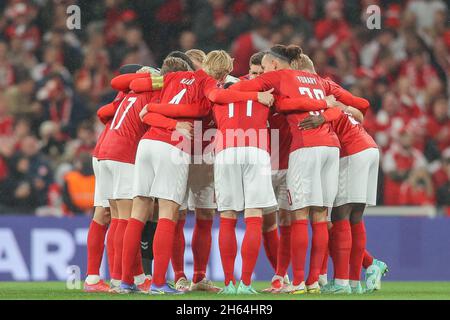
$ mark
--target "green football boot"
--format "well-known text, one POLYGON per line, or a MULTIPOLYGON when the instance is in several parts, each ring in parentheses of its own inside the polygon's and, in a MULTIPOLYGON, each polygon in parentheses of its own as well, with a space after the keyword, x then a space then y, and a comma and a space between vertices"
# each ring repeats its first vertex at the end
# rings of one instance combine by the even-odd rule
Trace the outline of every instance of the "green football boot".
POLYGON ((367 292, 372 292, 376 290, 380 290, 381 288, 381 280, 382 276, 385 276, 389 270, 388 269, 387 264, 377 259, 373 259, 373 263, 367 269, 365 275, 365 280, 366 284, 367 292))
POLYGON ((229 282, 229 284, 225 286, 222 290, 218 292, 218 294, 231 295, 236 294, 237 292, 237 291, 233 283, 234 282, 229 282))
POLYGON ((364 289, 363 289, 361 284, 359 281, 357 286, 351 286, 351 293, 354 294, 362 294, 364 293, 364 289))
POLYGON ((241 281, 237 289, 237 294, 240 295, 246 294, 244 295, 251 294, 258 294, 258 292, 254 289, 253 289, 251 285, 246 286, 242 281, 241 281))

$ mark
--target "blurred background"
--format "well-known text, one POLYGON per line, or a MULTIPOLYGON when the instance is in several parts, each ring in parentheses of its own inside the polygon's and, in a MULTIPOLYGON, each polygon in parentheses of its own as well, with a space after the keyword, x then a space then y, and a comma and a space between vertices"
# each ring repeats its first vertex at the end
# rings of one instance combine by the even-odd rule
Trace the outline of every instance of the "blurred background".
MULTIPOLYGON (((368 210, 369 243, 380 253, 405 262, 405 266, 415 262, 414 279, 433 264, 434 258, 424 257, 416 261, 413 255, 428 254, 432 244, 422 249, 412 246, 407 235, 422 239, 434 237, 440 228, 449 229, 450 205, 450 125, 449 116, 450 32, 448 2, 440 0, 371 1, 367 0, 139 0, 132 1, 116 0, 87 1, 64 0, 2 0, 0 4, 0 244, 15 241, 24 258, 24 267, 34 268, 32 257, 35 253, 34 226, 52 227, 71 233, 74 249, 72 255, 66 253, 68 262, 84 263, 83 238, 76 230, 85 230, 92 212, 94 182, 90 154, 103 127, 95 115, 97 109, 115 96, 108 83, 122 64, 131 63, 158 66, 169 51, 197 48, 207 51, 218 49, 227 50, 235 59, 234 76, 247 74, 249 56, 274 44, 298 44, 311 57, 320 75, 330 77, 354 93, 370 100, 371 109, 363 124, 379 145, 382 153, 379 183, 379 207, 368 210), (65 11, 72 4, 78 5, 81 13, 81 29, 70 30, 66 23, 70 15, 65 11), (369 29, 367 7, 376 4, 381 9, 381 29, 369 29), (388 232, 394 225, 399 227, 387 235, 385 240, 395 244, 387 250, 386 243, 371 242, 371 233, 388 232), (77 216, 70 219, 32 218, 30 216, 77 216), (401 242, 411 248, 409 257, 401 248, 401 242)), ((13 273, 18 260, 5 251, 0 257, 0 279, 18 279, 13 273)), ((60 279, 64 273, 62 265, 48 268, 47 276, 23 276, 19 279, 60 279)), ((450 246, 446 232, 445 239, 437 238, 438 245, 450 246)), ((42 236, 50 241, 59 237, 47 233, 42 236)), ((0 250, 8 250, 15 245, 0 246, 0 250)), ((43 247, 43 252, 52 253, 52 248, 43 247)))

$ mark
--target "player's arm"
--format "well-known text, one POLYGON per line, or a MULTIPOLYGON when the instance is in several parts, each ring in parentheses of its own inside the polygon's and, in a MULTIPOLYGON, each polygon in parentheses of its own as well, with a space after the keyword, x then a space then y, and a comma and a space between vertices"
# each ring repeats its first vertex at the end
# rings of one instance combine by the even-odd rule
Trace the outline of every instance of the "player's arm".
POLYGON ((141 79, 148 78, 150 74, 146 73, 132 73, 128 74, 124 74, 114 77, 111 81, 111 87, 115 90, 122 91, 126 91, 130 90, 130 85, 133 80, 137 79, 141 79))
POLYGON ((327 108, 327 102, 324 100, 313 99, 306 96, 302 97, 296 98, 283 98, 277 99, 275 103, 275 107, 278 112, 283 112, 304 111, 317 111, 322 110, 327 108))
POLYGON ((310 115, 306 118, 301 121, 298 125, 301 128, 306 130, 310 129, 314 129, 320 126, 324 123, 327 122, 331 122, 338 119, 343 113, 341 109, 337 107, 327 108, 324 112, 322 112, 318 115, 310 115))
POLYGON ((173 119, 167 117, 161 114, 151 112, 146 114, 142 120, 143 122, 144 123, 150 126, 162 128, 170 130, 175 130, 177 123, 177 121, 173 119))
POLYGON ((98 109, 97 114, 97 116, 102 123, 105 124, 114 117, 115 114, 117 110, 119 104, 112 102, 110 103, 105 105, 98 109))
POLYGON ((206 108, 204 103, 182 104, 155 103, 148 103, 147 108, 148 112, 158 113, 165 116, 173 118, 179 118, 183 117, 190 118, 200 118, 205 116, 210 112, 209 108, 206 108))
POLYGON ((324 88, 327 95, 332 95, 339 101, 348 106, 352 106, 361 111, 364 115, 370 106, 369 101, 361 97, 355 96, 348 91, 333 82, 327 81, 323 81, 324 88))
POLYGON ((164 77, 162 76, 144 74, 147 76, 138 78, 132 80, 129 86, 130 89, 137 93, 139 93, 151 91, 157 91, 162 89, 164 85, 164 77))
POLYGON ((263 74, 254 79, 250 80, 241 81, 234 84, 228 88, 232 90, 243 91, 266 91, 279 86, 280 76, 275 72, 270 72, 263 74))

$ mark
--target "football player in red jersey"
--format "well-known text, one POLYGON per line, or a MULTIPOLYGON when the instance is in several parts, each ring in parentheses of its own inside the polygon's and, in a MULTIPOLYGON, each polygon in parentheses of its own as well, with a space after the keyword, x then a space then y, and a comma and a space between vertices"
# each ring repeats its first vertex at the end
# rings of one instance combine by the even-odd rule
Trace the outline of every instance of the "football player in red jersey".
MULTIPOLYGON (((343 113, 336 119, 330 122, 340 141, 341 145, 339 175, 339 186, 333 209, 331 214, 332 226, 330 233, 330 246, 334 269, 334 282, 323 288, 323 291, 333 293, 363 293, 360 281, 361 270, 366 251, 366 234, 362 216, 366 206, 372 206, 376 204, 376 197, 379 162, 379 155, 378 146, 370 135, 366 132, 361 123, 368 107, 365 103, 354 105, 357 109, 340 104, 343 113)), ((299 125, 307 130, 321 125, 328 118, 321 115, 311 115, 299 125)), ((299 69, 315 73, 313 62, 305 55, 299 69)), ((379 279, 376 274, 368 284, 368 290, 374 290, 379 279)), ((386 272, 386 265, 380 261, 378 270, 380 274, 386 272)), ((335 87, 339 90, 344 90, 331 80, 326 80, 330 85, 335 87)), ((328 254, 327 254, 324 263, 325 265, 328 254)))
MULTIPOLYGON (((133 258, 133 271, 131 279, 123 277, 122 268, 123 261, 125 257, 122 255, 125 230, 131 213, 132 203, 132 189, 134 177, 134 166, 137 144, 141 137, 147 129, 147 126, 141 122, 139 114, 142 109, 154 96, 154 92, 138 93, 129 91, 115 111, 115 113, 109 129, 98 152, 99 166, 100 174, 102 178, 100 182, 103 198, 108 199, 115 200, 119 215, 119 220, 114 239, 114 276, 122 279, 121 286, 116 290, 120 292, 137 291, 147 291, 150 285, 150 281, 146 278, 142 268, 141 255, 139 251, 133 258)), ((138 71, 138 73, 145 73, 149 71, 146 69, 142 72, 138 71)))
MULTIPOLYGON (((110 276, 113 276, 114 254, 114 249, 113 242, 118 220, 118 214, 116 204, 112 201, 111 208, 108 199, 102 199, 99 183, 101 179, 98 167, 98 152, 109 128, 114 115, 114 111, 123 99, 126 93, 120 90, 113 102, 99 109, 97 115, 101 122, 106 125, 99 137, 93 152, 92 162, 95 176, 95 182, 94 207, 95 207, 94 216, 89 228, 87 241, 88 263, 87 275, 84 286, 84 290, 88 292, 102 292, 109 291, 110 287, 103 282, 99 276, 99 270, 103 254, 105 238, 108 224, 109 225, 107 240, 107 247, 108 261, 110 276)), ((123 65, 119 71, 122 74, 134 73, 142 67, 142 65, 130 65, 123 65)), ((111 282, 113 287, 115 281, 120 281, 112 278, 111 282)))
MULTIPOLYGON (((310 266, 310 273, 308 278, 309 290, 314 291, 319 290, 318 280, 321 266, 328 244, 327 215, 327 208, 332 206, 338 189, 339 159, 339 141, 328 122, 313 130, 301 130, 297 124, 310 115, 310 111, 306 112, 300 109, 294 110, 279 109, 288 113, 287 117, 292 136, 287 177, 288 192, 292 211, 291 234, 291 254, 294 276, 292 293, 297 294, 307 292, 304 280, 304 266, 308 242, 308 219, 312 220, 313 233, 310 266)), ((265 73, 255 79, 235 84, 232 88, 246 91, 274 89, 274 94, 290 98, 301 98, 308 102, 313 99, 315 105, 319 110, 328 108, 329 103, 324 99, 326 95, 334 94, 338 100, 345 102, 352 102, 356 98, 349 94, 338 92, 334 93, 331 87, 323 84, 322 78, 308 72, 292 70, 290 64, 294 60, 299 58, 302 52, 299 47, 278 45, 271 48, 265 55, 262 61, 262 65, 265 73)))

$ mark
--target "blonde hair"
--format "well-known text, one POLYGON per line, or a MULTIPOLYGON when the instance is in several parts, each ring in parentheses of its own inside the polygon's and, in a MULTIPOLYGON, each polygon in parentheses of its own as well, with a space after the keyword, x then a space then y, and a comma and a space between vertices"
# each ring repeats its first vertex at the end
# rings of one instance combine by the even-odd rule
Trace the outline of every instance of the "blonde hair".
POLYGON ((186 62, 180 58, 176 57, 167 57, 163 62, 160 73, 162 75, 164 75, 170 72, 183 71, 192 71, 192 70, 186 62))
POLYGON ((206 73, 212 77, 217 80, 223 80, 233 69, 233 60, 227 52, 223 50, 215 50, 208 53, 203 64, 203 68, 206 73))
POLYGON ((298 58, 291 61, 290 65, 292 69, 297 70, 303 70, 315 73, 315 70, 314 65, 311 59, 307 55, 302 53, 298 58))
POLYGON ((206 59, 206 55, 205 52, 199 49, 191 49, 185 52, 185 53, 191 60, 195 60, 199 62, 201 64, 203 64, 205 59, 206 59))

